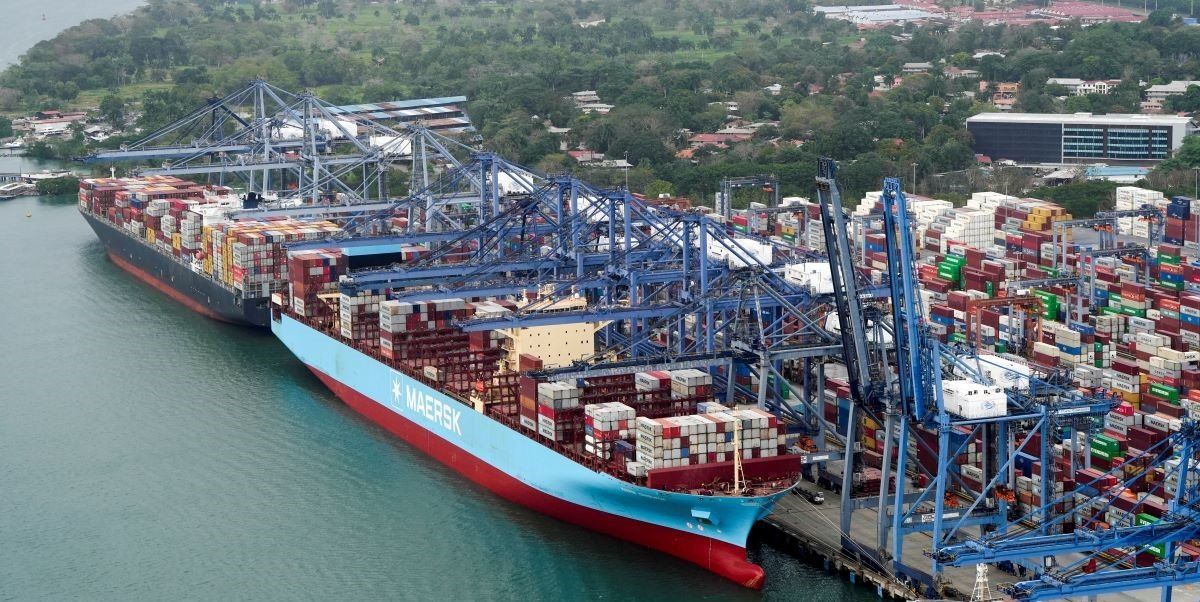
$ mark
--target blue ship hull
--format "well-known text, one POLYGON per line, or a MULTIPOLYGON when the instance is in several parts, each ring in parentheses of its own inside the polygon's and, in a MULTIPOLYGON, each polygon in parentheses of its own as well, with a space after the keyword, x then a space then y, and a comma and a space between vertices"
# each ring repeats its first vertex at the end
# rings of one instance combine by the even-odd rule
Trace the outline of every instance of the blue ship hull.
POLYGON ((459 401, 285 314, 271 324, 273 333, 349 406, 453 469, 507 499, 571 523, 638 543, 695 563, 747 587, 760 588, 764 578, 762 569, 746 560, 745 544, 753 523, 767 515, 777 499, 788 490, 765 496, 745 497, 711 496, 670 492, 639 486, 588 468, 459 401))

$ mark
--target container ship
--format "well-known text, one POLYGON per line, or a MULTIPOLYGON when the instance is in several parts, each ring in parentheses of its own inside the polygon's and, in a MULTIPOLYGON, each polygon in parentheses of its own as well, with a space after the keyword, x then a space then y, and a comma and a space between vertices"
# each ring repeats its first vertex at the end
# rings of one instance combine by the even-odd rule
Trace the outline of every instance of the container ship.
MULTIPOLYGON (((346 270, 346 248, 309 249, 289 252, 289 288, 273 295, 272 331, 301 362, 351 408, 476 483, 506 499, 555 518, 673 555, 750 588, 762 587, 764 570, 747 560, 746 543, 751 528, 795 483, 801 465, 776 415, 758 408, 738 409, 714 402, 713 374, 700 369, 633 371, 561 380, 538 375, 594 353, 596 326, 589 322, 465 332, 459 326, 465 320, 505 316, 540 303, 537 297, 453 298, 411 302, 392 299, 406 291, 392 288, 385 294, 352 294, 339 288, 354 278, 346 270)), ((580 311, 588 306, 583 297, 542 301, 546 312, 580 311)), ((428 250, 413 244, 399 253, 415 262, 428 255, 428 250)))
POLYGON ((228 187, 201 185, 169 176, 151 176, 143 178, 101 178, 81 180, 78 195, 79 210, 104 246, 112 262, 145 283, 200 314, 228 323, 265 328, 269 325, 269 297, 287 283, 286 264, 282 259, 284 243, 323 238, 341 230, 330 221, 299 221, 291 219, 254 220, 235 217, 247 204, 228 187))

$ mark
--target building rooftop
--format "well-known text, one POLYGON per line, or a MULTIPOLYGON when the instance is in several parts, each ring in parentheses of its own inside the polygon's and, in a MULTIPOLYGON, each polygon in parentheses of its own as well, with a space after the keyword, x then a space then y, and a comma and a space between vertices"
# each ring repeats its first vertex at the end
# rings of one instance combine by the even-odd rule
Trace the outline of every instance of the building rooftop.
POLYGON ((424 126, 433 129, 445 129, 459 131, 469 131, 474 129, 469 118, 463 112, 461 105, 468 100, 465 96, 414 99, 337 106, 328 108, 331 114, 352 117, 360 117, 377 121, 421 122, 424 126))
POLYGON ((1146 91, 1147 94, 1161 93, 1162 94, 1184 94, 1190 86, 1195 85, 1200 86, 1200 81, 1190 80, 1178 80, 1164 84, 1149 86, 1146 91))
POLYGON ((935 15, 922 10, 906 9, 901 10, 858 12, 852 13, 854 17, 853 21, 864 22, 909 21, 927 19, 935 15))
POLYGON ((1169 115, 1110 114, 1075 113, 1069 114, 1029 113, 981 113, 970 117, 966 121, 970 123, 1000 122, 1021 123, 1081 123, 1115 125, 1164 125, 1177 126, 1190 124, 1191 118, 1169 115))
POLYGON ((709 144, 717 144, 715 145, 743 142, 752 139, 752 134, 736 133, 700 133, 692 136, 688 139, 689 143, 694 146, 699 146, 709 144))
POLYGON ((832 14, 840 14, 852 12, 866 12, 889 11, 901 10, 905 8, 898 4, 882 4, 878 5, 848 6, 849 5, 838 6, 818 6, 813 8, 815 13, 832 14))

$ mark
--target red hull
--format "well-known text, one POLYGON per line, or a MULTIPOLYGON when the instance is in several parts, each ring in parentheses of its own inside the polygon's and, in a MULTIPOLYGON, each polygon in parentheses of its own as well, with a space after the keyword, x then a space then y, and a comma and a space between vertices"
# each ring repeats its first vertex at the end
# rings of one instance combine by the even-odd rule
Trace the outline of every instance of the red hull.
POLYGON ((172 287, 167 285, 143 270, 135 266, 110 250, 107 255, 116 265, 134 276, 138 279, 194 311, 212 319, 228 323, 234 323, 202 304, 188 297, 172 287))
POLYGON ((508 500, 561 520, 645 546, 684 559, 746 587, 760 589, 765 577, 763 569, 747 560, 745 548, 712 539, 611 514, 562 500, 532 488, 388 409, 373 400, 309 365, 310 370, 347 405, 435 459, 508 500))

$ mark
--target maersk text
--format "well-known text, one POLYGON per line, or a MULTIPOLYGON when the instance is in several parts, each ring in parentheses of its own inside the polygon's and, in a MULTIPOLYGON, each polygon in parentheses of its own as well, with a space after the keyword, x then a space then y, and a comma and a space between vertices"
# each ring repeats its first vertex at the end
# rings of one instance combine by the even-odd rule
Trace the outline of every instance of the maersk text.
POLYGON ((460 436, 462 432, 460 427, 461 411, 451 405, 422 392, 411 385, 405 385, 406 403, 408 410, 422 414, 430 421, 460 436))

